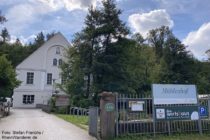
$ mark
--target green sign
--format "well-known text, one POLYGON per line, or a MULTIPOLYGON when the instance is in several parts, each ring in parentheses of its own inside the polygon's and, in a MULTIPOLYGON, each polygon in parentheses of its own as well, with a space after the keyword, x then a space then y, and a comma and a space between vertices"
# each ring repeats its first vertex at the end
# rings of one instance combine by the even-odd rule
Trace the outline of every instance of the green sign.
POLYGON ((158 120, 197 120, 199 119, 198 108, 197 106, 171 106, 169 107, 156 107, 155 110, 155 119, 158 120))
POLYGON ((106 103, 105 105, 105 109, 107 112, 111 112, 114 111, 115 107, 116 106, 112 103, 106 103))

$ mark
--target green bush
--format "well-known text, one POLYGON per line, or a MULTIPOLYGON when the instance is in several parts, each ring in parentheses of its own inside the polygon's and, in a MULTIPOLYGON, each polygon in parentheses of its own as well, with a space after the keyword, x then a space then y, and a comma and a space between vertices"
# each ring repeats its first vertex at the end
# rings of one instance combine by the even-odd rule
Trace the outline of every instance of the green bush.
POLYGON ((69 107, 56 107, 55 112, 55 113, 60 114, 66 114, 67 112, 67 108, 69 107))

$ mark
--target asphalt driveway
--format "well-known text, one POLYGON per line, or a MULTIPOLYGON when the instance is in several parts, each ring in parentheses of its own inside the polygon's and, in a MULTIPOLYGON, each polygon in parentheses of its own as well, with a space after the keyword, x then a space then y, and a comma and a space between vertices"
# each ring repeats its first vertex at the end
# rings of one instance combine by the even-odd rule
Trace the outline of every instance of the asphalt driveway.
POLYGON ((28 140, 80 140, 94 140, 94 138, 88 135, 88 132, 84 130, 79 128, 72 124, 54 116, 54 115, 43 112, 39 109, 12 109, 11 111, 11 115, 5 118, 1 119, 0 120, 0 139, 3 140, 17 140, 15 139, 23 140, 21 139, 28 140))

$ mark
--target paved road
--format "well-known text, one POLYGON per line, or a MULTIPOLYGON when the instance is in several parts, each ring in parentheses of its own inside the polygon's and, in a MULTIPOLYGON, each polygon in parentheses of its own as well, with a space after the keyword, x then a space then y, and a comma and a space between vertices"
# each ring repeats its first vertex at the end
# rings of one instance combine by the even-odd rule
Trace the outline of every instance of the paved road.
POLYGON ((72 124, 65 121, 53 115, 45 113, 38 109, 12 109, 11 111, 11 115, 5 118, 1 119, 0 120, 0 140, 15 140, 19 138, 27 140, 31 138, 31 140, 35 139, 40 140, 94 140, 94 138, 90 137, 86 131, 77 127, 72 124))

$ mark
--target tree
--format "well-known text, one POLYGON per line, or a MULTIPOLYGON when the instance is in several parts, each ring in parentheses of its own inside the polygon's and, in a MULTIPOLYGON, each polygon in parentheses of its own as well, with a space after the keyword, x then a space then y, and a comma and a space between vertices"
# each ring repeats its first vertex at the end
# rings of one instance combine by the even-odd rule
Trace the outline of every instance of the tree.
POLYGON ((5 17, 1 14, 1 9, 0 12, 0 24, 2 24, 7 21, 5 17))
POLYGON ((29 50, 28 51, 30 55, 32 53, 40 47, 41 47, 41 44, 42 46, 45 42, 45 37, 43 33, 44 32, 41 32, 37 34, 35 38, 33 43, 29 43, 28 48, 29 50))
POLYGON ((210 61, 210 49, 205 52, 206 53, 208 57, 208 61, 210 61))
POLYGON ((129 71, 129 75, 130 89, 129 93, 133 93, 138 94, 142 97, 145 97, 150 95, 151 93, 151 83, 156 83, 157 81, 157 74, 159 70, 159 66, 156 62, 155 52, 154 52, 153 48, 144 43, 143 44, 138 41, 135 37, 132 37, 133 41, 133 45, 132 43, 129 43, 131 46, 129 50, 129 54, 128 61, 125 65, 127 66, 127 70, 129 71))
POLYGON ((17 38, 15 42, 15 45, 20 46, 22 46, 22 44, 19 38, 17 38))
POLYGON ((201 62, 197 61, 196 64, 197 68, 196 72, 197 72, 196 82, 195 84, 197 85, 198 93, 201 94, 209 94, 210 92, 210 73, 209 68, 210 70, 210 63, 208 62, 201 62))
POLYGON ((43 33, 44 32, 39 32, 41 33, 38 33, 35 39, 34 45, 37 45, 35 46, 40 47, 45 41, 45 37, 43 33))
POLYGON ((160 60, 163 55, 163 49, 165 46, 165 44, 168 39, 172 34, 172 32, 168 29, 170 28, 166 26, 162 26, 162 27, 155 29, 150 30, 148 36, 148 41, 154 48, 157 59, 157 61, 161 61, 160 60))
POLYGON ((126 60, 126 56, 127 56, 126 52, 127 46, 126 46, 122 43, 123 41, 126 45, 127 44, 127 40, 125 37, 129 32, 128 28, 125 25, 119 18, 120 13, 121 15, 121 10, 117 9, 115 4, 113 0, 107 0, 102 2, 103 6, 104 7, 100 10, 101 14, 100 12, 99 24, 97 29, 98 35, 99 33, 98 37, 100 41, 97 46, 98 46, 95 58, 94 65, 94 74, 95 88, 97 92, 106 91, 121 92, 125 91, 125 90, 127 86, 125 81, 127 73, 123 61, 126 60), (124 56, 121 55, 124 54, 124 56))
POLYGON ((46 38, 47 41, 53 37, 56 33, 55 31, 50 32, 52 33, 47 33, 46 38))
POLYGON ((74 55, 68 51, 68 56, 72 56, 73 61, 67 61, 67 64, 63 71, 67 76, 70 71, 70 78, 67 83, 69 85, 65 88, 67 89, 69 88, 75 91, 77 90, 77 93, 71 93, 76 99, 80 98, 81 102, 92 102, 92 98, 97 98, 97 94, 91 94, 94 93, 98 93, 102 91, 121 91, 125 90, 127 86, 125 82, 124 82, 127 76, 126 67, 123 63, 127 57, 127 47, 129 40, 124 37, 129 33, 128 29, 125 25, 119 18, 121 11, 116 8, 116 6, 112 0, 107 0, 102 2, 103 3, 103 7, 99 9, 90 8, 85 20, 85 27, 81 32, 76 34, 73 43, 74 51, 74 55), (73 68, 68 71, 64 71, 69 67, 73 68), (91 96, 94 95, 94 97, 91 96))
POLYGON ((86 17, 85 22, 86 26, 80 33, 76 33, 73 42, 73 48, 70 48, 67 53, 67 59, 68 61, 62 65, 62 69, 63 71, 64 77, 68 77, 66 81, 67 81, 63 88, 65 88, 72 98, 71 99, 73 104, 78 104, 76 103, 85 104, 92 101, 91 100, 91 94, 89 93, 93 92, 92 88, 91 87, 93 82, 92 81, 94 52, 96 44, 96 33, 97 35, 95 28, 97 26, 98 22, 97 20, 98 16, 98 11, 91 7, 90 6, 88 15, 86 17), (78 100, 75 102, 73 101, 78 100), (77 101, 80 100, 80 102, 77 101))
POLYGON ((8 61, 4 55, 2 56, 0 56, 0 97, 10 97, 12 94, 13 89, 19 85, 20 83, 21 82, 16 79, 16 75, 15 71, 12 66, 10 62, 8 61))
POLYGON ((5 29, 2 29, 1 34, 2 39, 3 37, 3 43, 5 43, 10 40, 10 36, 8 31, 7 28, 3 28, 5 29))
POLYGON ((160 67, 162 68, 160 76, 160 80, 162 80, 158 82, 173 83, 185 84, 190 83, 195 83, 195 79, 196 75, 194 68, 195 68, 195 61, 193 58, 185 48, 186 48, 176 37, 172 36, 170 37, 169 37, 165 44, 166 47, 165 48, 163 53, 163 57, 161 63, 162 66, 160 67))
POLYGON ((139 45, 143 45, 143 44, 145 40, 141 34, 139 33, 135 33, 134 36, 133 34, 131 38, 136 41, 139 45))

